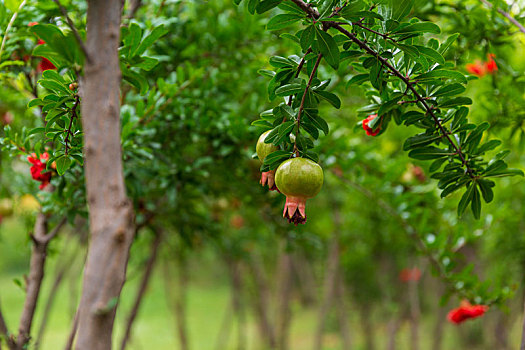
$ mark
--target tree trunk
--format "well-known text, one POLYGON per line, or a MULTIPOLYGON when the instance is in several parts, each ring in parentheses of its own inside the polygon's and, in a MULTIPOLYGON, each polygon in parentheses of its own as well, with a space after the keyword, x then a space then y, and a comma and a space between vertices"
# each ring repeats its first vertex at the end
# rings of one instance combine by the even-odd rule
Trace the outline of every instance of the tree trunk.
POLYGON ((134 226, 132 205, 126 195, 123 172, 120 130, 120 106, 119 102, 120 74, 118 49, 120 41, 121 0, 88 0, 87 27, 87 50, 89 57, 85 66, 85 77, 81 85, 82 97, 82 121, 84 134, 86 191, 89 208, 90 240, 88 255, 84 272, 82 296, 79 307, 77 350, 111 350, 113 328, 116 308, 125 279, 130 246, 134 235, 134 226))
POLYGON ((339 242, 338 234, 334 234, 331 241, 326 264, 326 268, 324 282, 324 292, 318 312, 317 322, 317 327, 314 340, 314 350, 321 350, 323 346, 323 336, 326 320, 329 313, 330 309, 333 304, 335 296, 337 280, 339 273, 339 242))
POLYGON ((34 316, 44 274, 44 269, 47 256, 47 247, 51 239, 56 235, 66 222, 65 218, 56 226, 52 232, 48 232, 48 219, 45 214, 39 213, 37 216, 33 233, 31 236, 33 243, 30 262, 30 271, 27 281, 26 296, 20 321, 18 337, 16 343, 17 349, 21 350, 26 348, 29 341, 34 316))
POLYGON ((361 323, 362 324, 365 341, 365 350, 375 350, 376 346, 375 345, 375 336, 374 327, 371 320, 369 308, 363 305, 360 309, 360 313, 361 323))
POLYGON ((418 281, 410 280, 408 284, 409 303, 410 309, 410 346, 411 350, 419 350, 419 329, 420 309, 419 298, 418 285, 418 281))
POLYGON ((283 244, 283 251, 280 257, 278 267, 278 273, 277 280, 278 278, 277 305, 277 341, 279 350, 287 350, 289 347, 289 331, 291 320, 291 314, 292 280, 292 255, 284 250, 286 249, 283 244))
POLYGON ((396 342, 397 334, 401 326, 402 322, 402 318, 398 317, 394 317, 389 321, 387 330, 388 336, 388 340, 386 349, 389 350, 395 350, 396 348, 396 342))
MULTIPOLYGON (((40 324, 39 331, 38 331, 34 347, 35 350, 39 349, 45 330, 48 324, 48 318, 51 312, 55 299, 56 295, 65 275, 72 265, 78 253, 78 246, 75 245, 75 248, 72 253, 70 251, 68 256, 60 263, 58 263, 55 272, 55 278, 51 289, 49 293, 40 324)), ((66 247, 70 245, 71 235, 69 235, 67 240, 65 244, 66 247)))
POLYGON ((347 311, 346 294, 346 290, 343 277, 341 267, 339 270, 336 287, 336 298, 338 302, 336 310, 338 314, 339 324, 342 343, 342 350, 350 350, 352 347, 352 342, 349 331, 350 327, 347 311))
POLYGON ((189 344, 186 312, 187 298, 187 292, 189 276, 187 257, 183 251, 184 247, 180 247, 180 251, 177 255, 179 285, 178 285, 175 305, 175 309, 177 324, 177 329, 179 337, 180 350, 189 350, 189 344))
POLYGON ((140 283, 134 303, 127 320, 125 331, 121 344, 120 349, 124 350, 130 338, 133 324, 138 314, 140 306, 145 294, 157 259, 159 247, 162 240, 162 232, 155 232, 155 236, 151 248, 151 252, 145 268, 144 274, 140 283))
POLYGON ((300 300, 303 307, 307 307, 311 306, 315 304, 317 300, 317 285, 314 273, 311 262, 305 255, 303 251, 299 251, 294 254, 292 261, 293 265, 293 269, 297 278, 299 286, 298 287, 300 294, 300 300))
POLYGON ((270 307, 268 283, 261 261, 260 257, 254 254, 248 261, 251 270, 255 288, 255 293, 253 305, 259 321, 258 323, 260 331, 261 338, 269 349, 275 349, 276 345, 276 340, 274 328, 271 323, 269 313, 270 307))
POLYGON ((237 343, 237 349, 242 350, 246 349, 247 345, 246 332, 246 317, 244 307, 243 297, 242 290, 243 290, 242 283, 241 266, 239 261, 232 261, 227 258, 230 272, 231 281, 232 285, 232 301, 234 312, 237 317, 238 330, 237 335, 238 336, 237 343))

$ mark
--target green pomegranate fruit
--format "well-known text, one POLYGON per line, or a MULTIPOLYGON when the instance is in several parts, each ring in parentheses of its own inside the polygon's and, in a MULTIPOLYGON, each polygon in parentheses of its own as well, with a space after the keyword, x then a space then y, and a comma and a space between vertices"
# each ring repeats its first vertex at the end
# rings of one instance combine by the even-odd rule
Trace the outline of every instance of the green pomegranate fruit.
POLYGON ((4 218, 4 217, 8 217, 12 215, 13 213, 13 204, 11 199, 7 198, 2 198, 4 199, 0 199, 0 216, 4 218))
MULTIPOLYGON (((268 135, 272 130, 269 130, 261 134, 256 145, 256 152, 258 157, 261 162, 263 162, 267 155, 279 149, 278 147, 272 144, 263 143, 268 135)), ((274 179, 275 175, 275 169, 267 172, 262 172, 261 178, 260 182, 263 187, 267 184, 270 190, 277 190, 274 179)))
POLYGON ((298 157, 289 159, 280 164, 275 173, 275 182, 278 190, 286 196, 286 201, 284 209, 283 216, 288 219, 290 223, 299 224, 304 224, 306 221, 306 211, 305 213, 306 200, 317 195, 321 189, 323 182, 323 170, 317 163, 305 158, 298 157))
POLYGON ((278 148, 278 147, 272 144, 264 143, 265 140, 268 135, 271 131, 272 130, 269 130, 260 135, 260 136, 257 142, 256 147, 256 152, 258 157, 261 162, 263 162, 267 155, 279 149, 278 148))

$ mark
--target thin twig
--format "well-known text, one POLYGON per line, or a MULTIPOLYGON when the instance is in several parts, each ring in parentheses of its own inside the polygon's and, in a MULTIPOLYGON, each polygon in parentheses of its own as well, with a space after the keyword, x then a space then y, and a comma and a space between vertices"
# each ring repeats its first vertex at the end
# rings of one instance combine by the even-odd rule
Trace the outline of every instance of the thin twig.
POLYGON ((0 60, 1 62, 1 57, 7 40, 8 34, 16 19, 19 13, 25 5, 27 1, 28 0, 23 0, 16 12, 13 14, 4 34, 0 48, 0 60))
POLYGON ((7 343, 7 345, 10 350, 14 350, 16 347, 16 345, 13 340, 9 335, 9 333, 8 328, 3 315, 1 308, 0 309, 0 336, 4 337, 7 343))
MULTIPOLYGON (((505 17, 513 24, 523 33, 525 33, 525 26, 524 26, 519 22, 511 15, 500 8, 497 8, 496 10, 505 17)), ((493 6, 493 4, 486 0, 479 0, 482 2, 490 8, 494 7, 493 6)))
MULTIPOLYGON (((310 47, 305 53, 299 64, 296 72, 294 77, 297 78, 300 74, 304 65, 306 56, 313 51, 312 50, 310 47)), ((293 99, 293 95, 292 94, 289 98, 288 105, 291 106, 292 104, 293 99)), ((285 118, 284 117, 283 122, 287 119, 285 118)))
POLYGON ((77 41, 86 58, 87 62, 91 62, 87 49, 84 43, 81 38, 79 33, 70 17, 68 16, 67 11, 61 4, 59 0, 53 0, 58 7, 62 14, 65 18, 77 41))
POLYGON ((71 350, 73 346, 74 341, 78 326, 78 322, 79 312, 77 309, 77 312, 75 314, 71 330, 69 335, 64 349, 67 350, 71 350))
POLYGON ((322 54, 319 54, 316 61, 309 78, 309 80, 303 94, 300 105, 298 113, 296 122, 297 126, 297 136, 294 143, 294 148, 297 156, 299 156, 297 146, 297 139, 299 135, 300 131, 300 128, 301 116, 304 109, 304 105, 306 97, 307 94, 311 86, 313 79, 318 68, 321 60, 322 58, 322 54))
POLYGON ((75 95, 75 102, 72 108, 72 113, 67 131, 66 130, 65 145, 65 155, 68 155, 68 149, 69 137, 72 136, 71 127, 72 129, 73 122, 77 116, 77 108, 79 104, 80 99, 79 95, 75 95))

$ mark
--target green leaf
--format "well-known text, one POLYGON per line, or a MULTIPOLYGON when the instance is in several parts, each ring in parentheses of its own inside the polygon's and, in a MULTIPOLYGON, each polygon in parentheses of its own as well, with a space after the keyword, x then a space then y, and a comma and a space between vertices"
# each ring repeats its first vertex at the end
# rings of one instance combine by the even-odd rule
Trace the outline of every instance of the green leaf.
POLYGON ((316 29, 316 37, 319 45, 319 49, 323 55, 323 56, 330 66, 337 70, 340 60, 340 53, 337 44, 331 35, 321 30, 316 29))
POLYGON ((263 166, 268 165, 266 166, 270 166, 270 170, 277 168, 280 163, 289 158, 290 158, 291 154, 290 152, 281 150, 276 150, 278 151, 273 152, 266 156, 263 162, 263 166))
POLYGON ((434 93, 431 95, 434 97, 438 97, 451 96, 458 95, 464 92, 466 89, 462 84, 458 83, 451 83, 453 84, 446 85, 438 90, 434 93))
POLYGON ((435 62, 442 64, 445 64, 445 60, 443 56, 437 51, 429 47, 414 45, 421 54, 431 59, 435 62))
POLYGON ((309 118, 309 119, 315 127, 322 131, 326 136, 329 132, 329 127, 327 123, 323 118, 319 116, 314 113, 311 113, 309 109, 305 109, 304 112, 309 118))
POLYGON ((442 108, 449 108, 457 106, 467 105, 471 105, 473 101, 470 98, 466 97, 457 97, 455 98, 446 100, 437 104, 442 108))
POLYGON ((404 150, 407 151, 411 149, 420 147, 428 145, 441 138, 441 135, 434 135, 421 134, 413 136, 407 139, 404 144, 403 147, 404 150))
POLYGON ((430 166, 429 169, 430 172, 435 172, 440 169, 440 168, 446 160, 446 158, 436 159, 430 166))
POLYGON ((278 6, 281 10, 299 15, 304 16, 304 11, 294 3, 290 1, 282 1, 278 6))
POLYGON ((462 73, 455 71, 441 69, 437 69, 420 75, 415 78, 417 80, 421 82, 425 80, 430 80, 438 78, 443 78, 457 80, 464 83, 468 83, 466 78, 462 73))
POLYGON ((395 20, 399 21, 406 17, 410 12, 412 9, 414 5, 415 0, 393 0, 392 3, 393 10, 392 14, 392 18, 395 20))
POLYGON ((476 153, 479 154, 481 154, 494 149, 501 145, 503 141, 499 140, 490 140, 479 147, 476 153))
POLYGON ((355 75, 347 82, 346 87, 347 88, 351 85, 355 83, 359 85, 360 84, 369 79, 369 74, 357 74, 359 75, 355 75))
POLYGON ((68 157, 64 156, 63 156, 55 160, 56 164, 56 169, 59 176, 60 174, 60 176, 64 174, 66 170, 68 170, 71 165, 71 161, 68 157))
POLYGON ((495 185, 496 184, 492 181, 484 179, 479 179, 478 181, 478 185, 482 195, 486 203, 490 203, 493 199, 494 198, 494 194, 492 189, 495 185))
POLYGON ((315 95, 327 101, 338 110, 341 106, 341 102, 338 96, 333 93, 327 91, 317 90, 312 90, 315 95))
POLYGON ((445 54, 448 49, 454 42, 459 36, 459 33, 452 34, 454 35, 449 36, 445 42, 441 44, 438 50, 439 53, 443 55, 445 54))
POLYGON ((4 0, 4 4, 7 9, 14 13, 17 12, 19 7, 22 2, 22 0, 4 0))
POLYGON ((311 26, 306 27, 301 34, 300 42, 301 48, 305 51, 311 46, 315 38, 315 26, 311 25, 311 26))
POLYGON ((275 90, 275 94, 280 97, 289 96, 294 94, 304 92, 302 91, 306 88, 302 85, 297 83, 291 83, 293 84, 289 84, 282 86, 275 90))
POLYGON ((43 87, 49 90, 57 92, 61 92, 68 95, 72 93, 66 86, 53 80, 40 79, 42 80, 39 80, 39 84, 43 87))
POLYGON ((248 0, 247 7, 248 10, 252 15, 255 14, 256 8, 258 5, 260 1, 261 0, 248 0))
POLYGON ((417 59, 419 56, 419 51, 415 46, 397 43, 394 43, 395 46, 400 49, 408 56, 413 59, 417 59))
POLYGON ((298 15, 292 14, 279 14, 271 18, 267 25, 267 29, 272 31, 275 30, 283 29, 304 18, 304 17, 298 15))
POLYGON ((260 14, 264 13, 278 6, 283 0, 263 0, 257 5, 256 10, 257 13, 260 14))
POLYGON ((37 98, 32 100, 28 103, 27 107, 30 108, 36 106, 40 106, 44 105, 44 103, 41 99, 37 98))
POLYGON ((440 27, 437 25, 431 22, 419 22, 403 27, 401 27, 393 32, 394 33, 398 34, 415 33, 429 33, 440 34, 441 32, 440 27))
POLYGON ((470 182, 470 183, 466 191, 463 195, 458 205, 457 212, 459 217, 461 217, 468 205, 471 201, 474 193, 475 186, 474 182, 470 182))
POLYGON ((146 36, 140 43, 140 44, 134 52, 132 50, 132 56, 140 56, 155 42, 160 38, 166 34, 167 34, 169 30, 162 25, 161 25, 154 28, 151 33, 146 36))
POLYGON ((471 209, 475 219, 479 219, 480 218, 481 210, 481 200, 479 192, 476 186, 474 186, 474 187, 471 204, 471 209))
POLYGON ((408 156, 415 159, 424 160, 436 159, 445 157, 450 156, 454 154, 447 150, 445 150, 430 146, 430 147, 417 148, 409 152, 408 156))

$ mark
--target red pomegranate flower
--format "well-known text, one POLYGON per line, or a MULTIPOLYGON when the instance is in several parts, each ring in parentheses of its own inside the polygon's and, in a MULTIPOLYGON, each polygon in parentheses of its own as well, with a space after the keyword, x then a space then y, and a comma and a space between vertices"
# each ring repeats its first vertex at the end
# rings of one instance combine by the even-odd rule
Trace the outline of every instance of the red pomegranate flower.
POLYGON ((30 163, 33 164, 30 168, 31 175, 34 180, 42 182, 39 187, 42 191, 50 182, 52 174, 51 172, 43 172, 46 170, 46 166, 45 162, 49 159, 49 155, 46 151, 45 153, 41 154, 40 159, 37 158, 35 153, 33 153, 27 158, 30 163))
POLYGON ((475 75, 479 77, 483 77, 487 72, 486 66, 478 60, 474 63, 470 63, 465 65, 466 70, 471 74, 475 75))
POLYGON ((40 23, 36 22, 29 22, 28 25, 30 27, 34 26, 40 23))
POLYGON ((369 115, 362 123, 363 128, 368 136, 377 136, 381 130, 381 125, 377 126, 375 130, 370 127, 369 128, 369 123, 377 117, 377 114, 371 114, 373 115, 369 115))
POLYGON ((489 307, 485 305, 472 305, 467 301, 461 301, 460 307, 452 310, 448 313, 447 318, 451 323, 459 324, 467 320, 479 317, 483 315, 487 311, 489 307))
POLYGON ((402 269, 399 275, 399 278, 402 282, 417 281, 420 279, 422 274, 420 269, 416 267, 412 268, 408 268, 402 269))
POLYGON ((488 73, 492 74, 498 70, 498 67, 494 59, 495 55, 496 54, 488 54, 487 57, 488 57, 488 61, 485 64, 485 68, 488 73))

